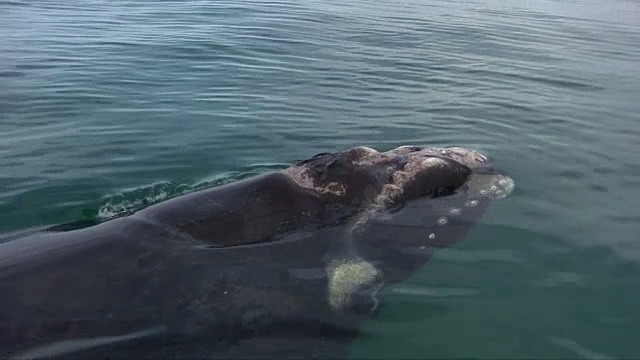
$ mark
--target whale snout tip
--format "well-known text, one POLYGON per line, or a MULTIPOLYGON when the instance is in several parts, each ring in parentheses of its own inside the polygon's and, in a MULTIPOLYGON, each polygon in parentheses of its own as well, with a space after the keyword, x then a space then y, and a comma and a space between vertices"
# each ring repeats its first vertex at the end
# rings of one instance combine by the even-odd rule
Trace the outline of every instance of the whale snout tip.
POLYGON ((503 199, 510 195, 515 190, 515 181, 510 177, 506 175, 498 173, 489 174, 481 173, 473 173, 466 183, 467 191, 471 197, 482 197, 494 200, 498 200, 503 199))
POLYGON ((464 147, 457 146, 449 147, 440 147, 405 145, 389 151, 400 155, 409 159, 419 160, 423 158, 436 158, 452 160, 471 169, 471 176, 466 182, 470 197, 474 196, 488 198, 494 200, 502 199, 510 195, 513 191, 515 187, 515 183, 513 179, 495 167, 493 160, 488 156, 476 150, 464 147))
POLYGON ((510 195, 514 191, 515 187, 515 182, 511 177, 502 174, 498 174, 493 176, 492 180, 489 185, 487 192, 490 198, 498 200, 503 199, 510 195))

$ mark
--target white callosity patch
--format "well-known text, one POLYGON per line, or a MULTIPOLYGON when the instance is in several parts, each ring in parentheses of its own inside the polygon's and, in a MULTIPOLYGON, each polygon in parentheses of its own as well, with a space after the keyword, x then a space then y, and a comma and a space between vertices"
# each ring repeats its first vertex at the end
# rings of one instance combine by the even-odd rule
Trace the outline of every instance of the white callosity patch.
MULTIPOLYGON (((309 170, 308 166, 304 165, 294 165, 284 170, 285 173, 301 187, 310 189, 314 189, 314 178, 309 174, 309 170)), ((318 191, 318 187, 314 190, 318 191)))
POLYGON ((380 165, 385 162, 388 158, 385 154, 380 153, 376 150, 369 147, 359 146, 361 147, 356 147, 348 151, 349 155, 353 159, 351 163, 355 166, 380 165))
POLYGON ((487 163, 489 161, 487 157, 473 150, 460 147, 450 147, 446 148, 434 147, 423 147, 404 146, 385 152, 391 154, 397 154, 416 158, 417 157, 430 158, 438 157, 451 159, 461 164, 471 168, 475 168, 487 163), (420 150, 415 150, 417 148, 420 150))
POLYGON ((410 173, 403 171, 394 171, 392 175, 392 180, 394 185, 399 187, 409 181, 411 177, 410 173))
POLYGON ((315 187, 316 191, 323 194, 328 194, 326 193, 332 194, 338 196, 344 196, 346 192, 346 190, 345 186, 336 182, 330 182, 324 187, 315 187))
POLYGON ((364 146, 358 146, 348 151, 353 153, 358 157, 360 157, 378 155, 379 153, 378 151, 372 148, 364 146))
MULTIPOLYGON (((378 270, 371 263, 357 258, 333 261, 327 268, 328 282, 329 303, 332 309, 336 311, 341 311, 352 304, 352 297, 360 287, 369 286, 375 283, 380 275, 378 270)), ((371 294, 375 310, 377 290, 371 294)), ((381 282, 378 288, 382 286, 381 282)))
POLYGON ((361 229, 368 221, 371 217, 387 209, 396 199, 402 195, 403 191, 400 186, 393 184, 385 184, 382 188, 381 192, 376 196, 374 200, 367 209, 363 210, 357 217, 351 232, 354 233, 361 229))
POLYGON ((391 176, 391 183, 384 185, 379 195, 374 200, 366 210, 362 212, 357 221, 354 228, 358 227, 366 222, 370 216, 386 209, 402 195, 404 190, 408 184, 415 180, 417 174, 432 168, 447 166, 445 161, 439 158, 428 157, 426 158, 420 158, 410 159, 401 170, 394 172, 391 176))
POLYGON ((467 182, 466 184, 468 191, 470 197, 487 197, 493 199, 502 199, 511 194, 515 187, 514 181, 509 176, 494 174, 473 174, 467 182))
POLYGON ((480 166, 487 163, 488 161, 487 157, 483 155, 476 151, 459 147, 445 148, 446 156, 468 167, 473 168, 480 166))
POLYGON ((473 199, 475 200, 470 200, 466 202, 465 201, 465 206, 470 207, 474 207, 478 205, 479 204, 478 200, 473 199))

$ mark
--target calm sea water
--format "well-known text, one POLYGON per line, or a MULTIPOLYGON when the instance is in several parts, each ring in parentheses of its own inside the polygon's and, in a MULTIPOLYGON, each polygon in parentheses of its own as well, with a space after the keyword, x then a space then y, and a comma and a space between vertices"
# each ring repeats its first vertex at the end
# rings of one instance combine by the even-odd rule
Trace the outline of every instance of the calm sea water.
POLYGON ((451 249, 440 251, 418 275, 385 292, 385 304, 352 349, 354 358, 386 357, 627 358, 640 356, 640 160, 640 3, 633 0, 489 0, 485 2, 441 0, 360 1, 309 0, 177 1, 117 0, 65 1, 0 1, 0 232, 90 217, 107 218, 184 192, 283 167, 294 160, 363 144, 383 150, 405 144, 461 145, 488 153, 518 184, 512 196, 496 204, 469 237, 451 249))

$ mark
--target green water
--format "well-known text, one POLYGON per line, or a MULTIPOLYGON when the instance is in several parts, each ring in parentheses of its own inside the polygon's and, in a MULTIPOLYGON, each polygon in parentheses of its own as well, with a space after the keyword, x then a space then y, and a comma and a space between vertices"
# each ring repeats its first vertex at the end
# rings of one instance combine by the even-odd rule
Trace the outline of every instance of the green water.
POLYGON ((386 291, 381 309, 352 348, 354 358, 389 357, 438 358, 631 358, 640 356, 640 207, 640 2, 629 0, 489 0, 485 2, 440 0, 360 1, 309 0, 181 1, 110 0, 68 1, 0 1, 0 232, 90 217, 109 218, 178 194, 278 168, 315 154, 364 144, 382 150, 405 144, 456 145, 475 148, 490 155, 516 182, 516 192, 494 205, 466 240, 440 253, 410 280, 386 291))

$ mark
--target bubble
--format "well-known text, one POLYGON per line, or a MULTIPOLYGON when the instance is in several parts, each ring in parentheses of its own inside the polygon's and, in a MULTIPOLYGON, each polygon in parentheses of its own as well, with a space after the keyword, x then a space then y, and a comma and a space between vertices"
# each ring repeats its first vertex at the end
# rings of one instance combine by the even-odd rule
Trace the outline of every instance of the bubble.
POLYGON ((454 216, 457 216, 461 214, 461 209, 457 208, 453 208, 450 210, 450 214, 454 216))
POLYGON ((500 186, 504 186, 507 185, 508 181, 503 178, 501 178, 498 182, 498 183, 500 186))
POLYGON ((486 195, 487 194, 487 190, 483 189, 480 191, 481 196, 482 195, 486 195))
POLYGON ((501 195, 505 192, 502 190, 498 190, 494 192, 496 193, 494 194, 499 195, 501 195))
POLYGON ((497 190, 497 186, 493 185, 490 187, 491 192, 492 191, 496 191, 497 190))
POLYGON ((444 225, 448 223, 448 221, 446 217, 442 217, 438 219, 437 222, 438 225, 444 225))
POLYGON ((435 234, 433 233, 432 232, 429 236, 429 239, 434 239, 435 238, 435 234))
POLYGON ((478 205, 478 200, 472 200, 468 201, 465 205, 468 207, 474 207, 478 205))

